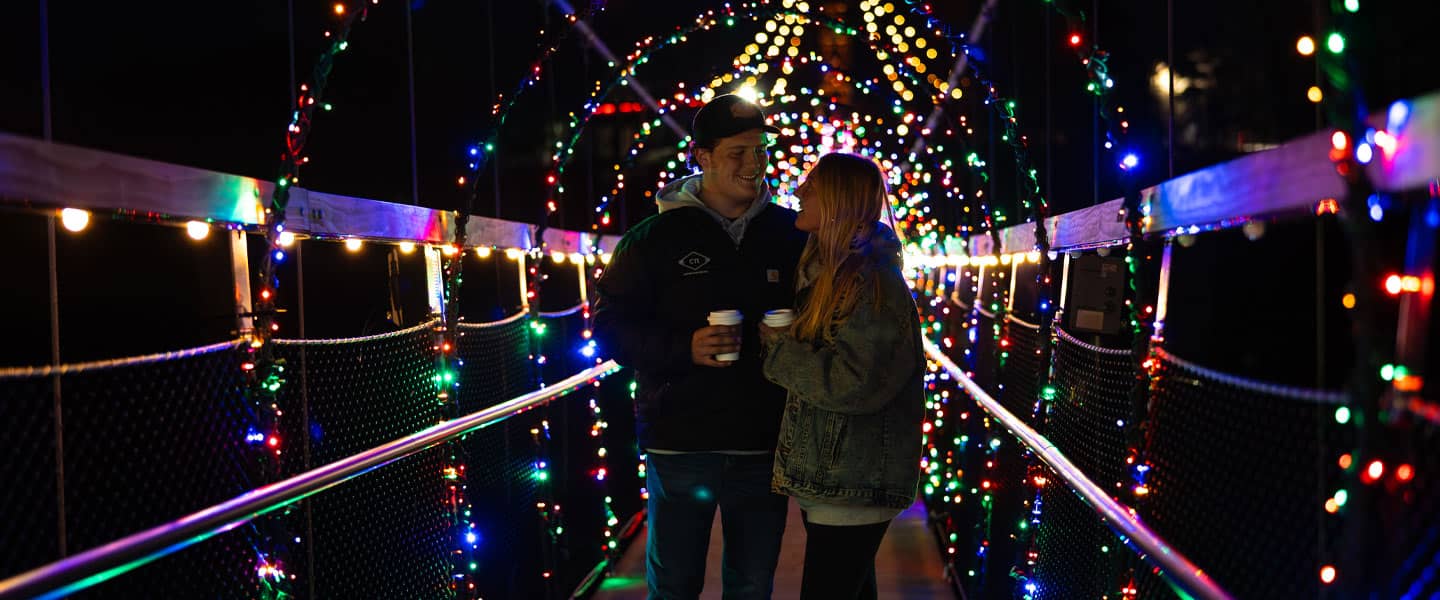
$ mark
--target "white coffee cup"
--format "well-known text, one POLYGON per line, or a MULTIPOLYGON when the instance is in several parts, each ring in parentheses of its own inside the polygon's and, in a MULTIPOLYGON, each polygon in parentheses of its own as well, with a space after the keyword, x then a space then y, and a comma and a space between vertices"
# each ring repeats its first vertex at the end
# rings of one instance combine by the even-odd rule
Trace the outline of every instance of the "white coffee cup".
MULTIPOLYGON (((739 310, 730 309, 713 311, 708 316, 708 321, 711 326, 731 326, 740 325, 743 321, 743 316, 739 310)), ((738 360, 741 355, 737 352, 729 352, 715 355, 715 360, 723 362, 729 362, 738 360)))
POLYGON ((781 328, 791 325, 795 320, 795 312, 791 309, 775 309, 777 310, 765 311, 762 323, 767 326, 774 328, 781 328))

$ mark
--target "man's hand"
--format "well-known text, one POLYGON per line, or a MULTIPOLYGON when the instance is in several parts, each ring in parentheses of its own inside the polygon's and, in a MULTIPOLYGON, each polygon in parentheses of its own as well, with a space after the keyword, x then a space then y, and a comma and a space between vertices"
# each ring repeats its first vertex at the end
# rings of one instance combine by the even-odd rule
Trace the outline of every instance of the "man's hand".
POLYGON ((715 355, 732 352, 738 352, 741 347, 741 334, 739 325, 733 326, 717 325, 719 326, 709 326, 696 330, 692 337, 692 362, 698 366, 719 367, 728 367, 734 363, 715 360, 715 355))

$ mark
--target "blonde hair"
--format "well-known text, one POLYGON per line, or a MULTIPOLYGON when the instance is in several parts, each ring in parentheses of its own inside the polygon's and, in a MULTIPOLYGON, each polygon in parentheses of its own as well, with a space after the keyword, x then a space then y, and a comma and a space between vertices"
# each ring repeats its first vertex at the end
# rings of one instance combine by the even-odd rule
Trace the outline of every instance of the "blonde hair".
MULTIPOLYGON (((878 165, 865 157, 833 152, 820 158, 806 176, 808 190, 801 209, 817 212, 821 223, 819 230, 811 235, 802 253, 798 269, 809 276, 810 291, 798 308, 794 332, 797 339, 808 341, 833 340, 833 324, 843 321, 854 311, 862 282, 862 271, 868 259, 879 258, 869 256, 882 210, 889 216, 888 193, 884 177, 878 165)), ((865 284, 875 286, 874 299, 880 300, 879 278, 872 276, 865 284)))

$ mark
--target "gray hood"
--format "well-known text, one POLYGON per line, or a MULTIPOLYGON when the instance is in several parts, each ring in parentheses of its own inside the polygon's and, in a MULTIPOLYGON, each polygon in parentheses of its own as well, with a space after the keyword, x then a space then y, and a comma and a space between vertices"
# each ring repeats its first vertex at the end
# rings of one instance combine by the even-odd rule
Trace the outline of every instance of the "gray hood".
POLYGON ((768 183, 761 178, 762 183, 756 200, 745 213, 733 220, 727 218, 703 203, 699 196, 702 174, 694 174, 674 181, 662 187, 656 198, 658 212, 665 212, 684 207, 696 207, 706 212, 720 225, 738 246, 743 238, 744 231, 749 221, 757 215, 771 202, 772 196, 768 183))

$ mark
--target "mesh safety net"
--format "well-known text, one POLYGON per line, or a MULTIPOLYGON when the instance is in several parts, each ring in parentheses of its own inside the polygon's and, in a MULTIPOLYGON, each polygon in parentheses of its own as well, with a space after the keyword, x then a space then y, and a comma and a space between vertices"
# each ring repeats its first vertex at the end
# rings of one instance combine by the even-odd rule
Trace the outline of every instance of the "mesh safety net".
POLYGON ((1001 342, 1002 363, 999 380, 1001 384, 996 397, 1008 410, 1032 426, 1036 426, 1039 416, 1039 384, 1042 369, 1048 370, 1048 365, 1041 365, 1041 349, 1044 342, 1037 327, 1015 319, 1007 319, 1005 336, 1001 342))
MULTIPOLYGON (((473 554, 475 590, 483 597, 534 597, 543 594, 542 522, 535 504, 540 485, 535 476, 537 459, 531 429, 537 429, 549 408, 539 408, 466 435, 461 444, 467 466, 465 494, 472 507, 471 519, 478 538, 473 554)), ((461 413, 470 413, 537 389, 540 374, 532 354, 532 321, 527 317, 505 322, 460 326, 457 354, 461 361, 459 401, 461 413)))
MULTIPOLYGON (((80 370, 60 376, 64 456, 63 472, 66 551, 69 555, 169 521, 236 496, 256 485, 245 447, 245 434, 253 419, 242 396, 241 353, 226 344, 219 349, 191 356, 80 370)), ((4 574, 13 574, 59 558, 54 426, 50 377, 0 380, 6 417, 0 420, 0 439, 15 440, 31 453, 10 452, 0 469, 5 506, 35 511, 9 513, 24 518, 6 519, 3 549, 4 574)), ((179 553, 93 587, 75 597, 106 597, 122 593, 167 597, 251 597, 254 589, 252 531, 242 527, 187 552, 179 553)))
MULTIPOLYGON (((424 597, 444 594, 450 585, 447 551, 456 541, 449 538, 442 473, 445 457, 443 446, 403 458, 307 499, 291 521, 308 521, 296 534, 309 542, 303 545, 310 561, 305 570, 314 597, 370 596, 399 597, 424 597)), ((280 344, 277 354, 290 365, 300 365, 300 375, 283 388, 282 406, 302 407, 303 416, 287 412, 284 447, 292 458, 286 462, 286 471, 291 474, 333 462, 434 425, 440 418, 436 399, 434 333, 430 327, 418 327, 396 335, 333 341, 280 344)), ((305 559, 292 555, 292 565, 305 559)))
POLYGON ((1332 461, 1347 448, 1350 429, 1333 419, 1337 402, 1311 392, 1260 385, 1178 364, 1173 356, 1162 355, 1153 385, 1145 454, 1153 468, 1146 481, 1150 492, 1136 504, 1140 516, 1154 531, 1203 568, 1222 588, 1254 598, 1315 597, 1320 591, 1324 541, 1335 536, 1339 520, 1326 516, 1323 502, 1339 481, 1340 470, 1332 461))
POLYGON ((1109 348, 1086 342, 1062 329, 1057 329, 1053 355, 1054 375, 1052 383, 1057 395, 1050 404, 1045 433, 1048 439, 1093 481, 1112 495, 1116 495, 1125 477, 1126 442, 1125 429, 1130 412, 1130 394, 1135 381, 1135 365, 1129 348, 1109 348))

